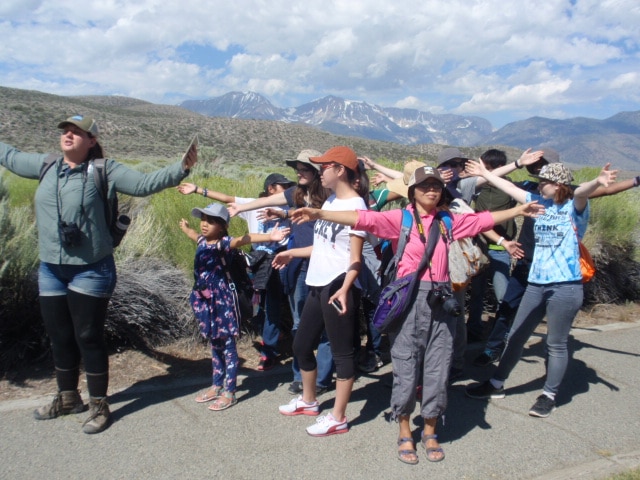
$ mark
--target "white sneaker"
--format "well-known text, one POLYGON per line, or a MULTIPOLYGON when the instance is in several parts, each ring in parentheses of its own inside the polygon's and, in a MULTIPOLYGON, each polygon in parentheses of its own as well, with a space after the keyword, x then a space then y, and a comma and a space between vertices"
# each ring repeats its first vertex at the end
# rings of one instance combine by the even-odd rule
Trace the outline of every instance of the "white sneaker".
POLYGON ((311 403, 307 403, 303 401, 301 395, 296 398, 292 399, 288 404, 279 406, 279 412, 284 415, 289 416, 302 415, 317 416, 319 413, 319 403, 317 400, 311 403))
POLYGON ((307 428, 306 430, 309 435, 318 437, 322 436, 326 436, 334 434, 347 433, 349 428, 348 427, 347 419, 345 416, 343 421, 337 421, 330 412, 326 415, 322 416, 317 419, 315 424, 307 428))

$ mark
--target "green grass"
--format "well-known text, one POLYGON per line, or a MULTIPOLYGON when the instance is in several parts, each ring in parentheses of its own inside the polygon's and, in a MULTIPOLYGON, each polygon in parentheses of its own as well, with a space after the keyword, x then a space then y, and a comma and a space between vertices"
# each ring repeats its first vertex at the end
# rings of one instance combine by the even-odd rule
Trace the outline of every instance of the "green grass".
POLYGON ((606 477, 606 478, 602 480, 640 480, 640 468, 636 468, 625 472, 606 477))

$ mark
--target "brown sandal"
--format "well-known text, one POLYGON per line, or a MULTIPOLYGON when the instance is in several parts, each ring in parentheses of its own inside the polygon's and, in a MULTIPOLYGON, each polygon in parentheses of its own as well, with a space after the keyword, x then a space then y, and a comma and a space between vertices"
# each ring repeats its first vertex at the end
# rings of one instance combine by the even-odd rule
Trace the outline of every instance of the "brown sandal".
POLYGON ((217 398, 212 405, 209 406, 208 409, 214 411, 221 411, 226 409, 236 404, 237 400, 235 394, 231 392, 231 396, 228 396, 228 392, 226 392, 217 398))
POLYGON ((194 399, 198 403, 206 403, 219 398, 223 394, 224 390, 223 386, 211 386, 208 390, 201 393, 194 399))

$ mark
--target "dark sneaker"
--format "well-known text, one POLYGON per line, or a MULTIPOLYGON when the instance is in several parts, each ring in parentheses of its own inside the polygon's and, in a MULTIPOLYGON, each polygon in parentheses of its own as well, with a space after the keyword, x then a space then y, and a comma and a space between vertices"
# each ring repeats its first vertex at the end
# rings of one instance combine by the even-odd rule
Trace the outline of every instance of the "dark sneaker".
POLYGON ((384 362, 380 356, 376 354, 375 356, 376 366, 377 369, 381 368, 384 366, 384 362))
POLYGON ((261 357, 260 361, 258 365, 257 370, 262 371, 266 371, 271 369, 275 367, 277 363, 275 359, 266 357, 261 357))
POLYGON ((83 432, 89 434, 99 433, 108 428, 111 423, 111 417, 108 403, 105 397, 100 398, 91 398, 89 404, 90 414, 88 419, 83 423, 83 432))
POLYGON ((505 395, 503 387, 497 388, 494 387, 489 380, 488 380, 483 383, 467 387, 465 391, 466 395, 471 398, 480 399, 487 399, 491 398, 496 399, 504 398, 505 395))
POLYGON ((329 391, 329 387, 317 385, 316 388, 316 396, 319 396, 329 391))
POLYGON ((34 417, 38 420, 44 420, 57 418, 58 416, 72 414, 81 413, 86 409, 78 390, 74 391, 63 391, 58 393, 50 404, 40 407, 34 411, 34 417))
POLYGON ((288 392, 293 395, 297 395, 301 394, 303 390, 302 383, 298 381, 293 381, 288 388, 288 392))
POLYGON ((536 401, 529 411, 529 415, 536 417, 545 418, 549 416, 555 409, 555 401, 543 394, 537 397, 536 401))
POLYGON ((499 354, 496 353, 489 350, 486 350, 473 360, 473 365, 481 367, 485 367, 490 365, 499 360, 499 354))
POLYGON ((450 369, 449 378, 449 384, 452 384, 456 382, 461 379, 462 379, 463 375, 463 369, 456 368, 452 368, 450 369))
POLYGON ((375 371, 378 369, 376 355, 372 352, 366 352, 362 361, 358 362, 357 366, 358 370, 364 373, 370 373, 375 371))

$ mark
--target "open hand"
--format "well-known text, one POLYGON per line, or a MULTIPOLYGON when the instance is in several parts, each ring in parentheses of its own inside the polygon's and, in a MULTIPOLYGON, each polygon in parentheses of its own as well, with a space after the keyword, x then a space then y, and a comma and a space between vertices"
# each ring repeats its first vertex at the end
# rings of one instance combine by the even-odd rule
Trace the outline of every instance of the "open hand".
POLYGON ((176 187, 176 188, 181 194, 186 195, 191 194, 196 192, 197 187, 195 184, 189 183, 183 183, 176 187))

